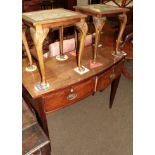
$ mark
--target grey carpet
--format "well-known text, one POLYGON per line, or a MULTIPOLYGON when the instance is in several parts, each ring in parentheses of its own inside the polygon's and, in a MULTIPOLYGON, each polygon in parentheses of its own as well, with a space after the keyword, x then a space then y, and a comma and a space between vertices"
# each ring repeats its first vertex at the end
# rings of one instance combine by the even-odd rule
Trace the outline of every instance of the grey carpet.
POLYGON ((133 93, 133 82, 128 80, 122 75, 120 82, 112 109, 108 108, 109 101, 110 87, 109 87, 101 93, 102 92, 96 92, 95 96, 91 96, 75 104, 63 109, 53 113, 47 115, 52 148, 52 155, 132 155, 132 109, 133 103, 132 99, 133 93))

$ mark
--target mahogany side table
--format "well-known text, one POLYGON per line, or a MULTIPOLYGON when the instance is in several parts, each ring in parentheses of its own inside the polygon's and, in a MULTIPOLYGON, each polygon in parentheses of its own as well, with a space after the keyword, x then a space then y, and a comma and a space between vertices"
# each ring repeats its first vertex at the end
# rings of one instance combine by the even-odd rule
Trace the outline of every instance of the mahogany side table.
POLYGON ((55 57, 49 58, 45 61, 45 65, 46 69, 47 79, 53 85, 48 90, 38 91, 34 90, 34 84, 40 80, 40 75, 38 70, 31 72, 26 72, 24 69, 27 65, 27 60, 23 59, 23 80, 22 78, 23 86, 23 97, 27 104, 28 103, 35 112, 39 122, 42 127, 47 135, 49 136, 46 114, 53 112, 66 107, 79 101, 91 95, 95 94, 95 92, 105 90, 110 84, 111 86, 110 100, 109 107, 111 108, 113 103, 116 92, 119 82, 120 76, 121 76, 124 63, 124 56, 116 57, 112 55, 113 47, 103 47, 98 49, 98 59, 102 64, 101 66, 94 68, 90 68, 89 60, 92 56, 93 50, 93 46, 86 46, 83 55, 83 63, 90 71, 82 75, 75 72, 73 68, 77 65, 75 61, 76 57, 67 52, 69 58, 67 62, 58 63, 55 57))

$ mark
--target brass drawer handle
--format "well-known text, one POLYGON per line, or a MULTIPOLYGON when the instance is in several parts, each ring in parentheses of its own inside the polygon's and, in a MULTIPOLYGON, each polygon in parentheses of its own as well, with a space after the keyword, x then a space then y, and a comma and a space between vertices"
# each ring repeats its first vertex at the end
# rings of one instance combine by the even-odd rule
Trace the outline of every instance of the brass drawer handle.
POLYGON ((75 93, 71 93, 73 94, 69 94, 67 97, 68 100, 72 100, 76 98, 77 96, 77 94, 75 93))
POLYGON ((114 79, 115 78, 115 74, 114 73, 109 76, 111 78, 109 79, 114 79))
POLYGON ((72 89, 71 88, 70 93, 67 97, 68 100, 72 100, 76 98, 77 96, 77 94, 73 92, 75 91, 72 89))

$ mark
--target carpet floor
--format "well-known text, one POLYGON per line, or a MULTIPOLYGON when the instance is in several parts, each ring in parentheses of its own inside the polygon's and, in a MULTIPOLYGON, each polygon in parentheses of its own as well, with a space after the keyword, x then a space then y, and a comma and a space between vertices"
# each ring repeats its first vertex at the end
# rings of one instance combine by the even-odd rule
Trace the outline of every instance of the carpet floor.
MULTIPOLYGON (((132 142, 133 138, 132 138, 133 106, 133 81, 129 81, 122 75, 119 85, 115 98, 114 103, 112 109, 108 109, 110 90, 110 86, 102 92, 96 92, 95 96, 91 96, 75 104, 63 109, 53 113, 47 115, 51 142, 52 151, 52 155, 132 155, 132 142)), ((128 63, 130 69, 132 65, 132 61, 128 63)))

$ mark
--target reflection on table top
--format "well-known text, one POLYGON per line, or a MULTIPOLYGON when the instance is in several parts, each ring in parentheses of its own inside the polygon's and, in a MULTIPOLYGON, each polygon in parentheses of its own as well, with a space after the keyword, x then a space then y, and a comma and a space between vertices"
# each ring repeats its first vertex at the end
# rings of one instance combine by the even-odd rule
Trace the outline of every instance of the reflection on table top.
POLYGON ((38 69, 36 71, 32 72, 26 72, 25 69, 28 63, 27 59, 23 59, 23 70, 22 77, 23 85, 33 98, 36 98, 46 93, 61 89, 79 82, 91 77, 97 74, 106 70, 110 67, 111 67, 116 63, 122 59, 122 57, 115 57, 110 53, 114 52, 114 51, 113 47, 109 47, 105 46, 101 48, 98 49, 97 63, 98 62, 99 62, 103 64, 102 66, 92 69, 90 69, 89 62, 90 59, 92 59, 93 47, 91 46, 86 46, 83 52, 82 61, 83 66, 84 66, 90 70, 90 71, 82 75, 79 74, 74 71, 74 68, 78 67, 77 66, 76 61, 76 57, 71 55, 68 53, 66 53, 69 57, 67 61, 61 62, 57 61, 54 57, 43 60, 45 61, 45 69, 47 81, 50 85, 50 88, 46 91, 37 91, 34 89, 34 85, 39 82, 40 82, 40 75, 38 69))

